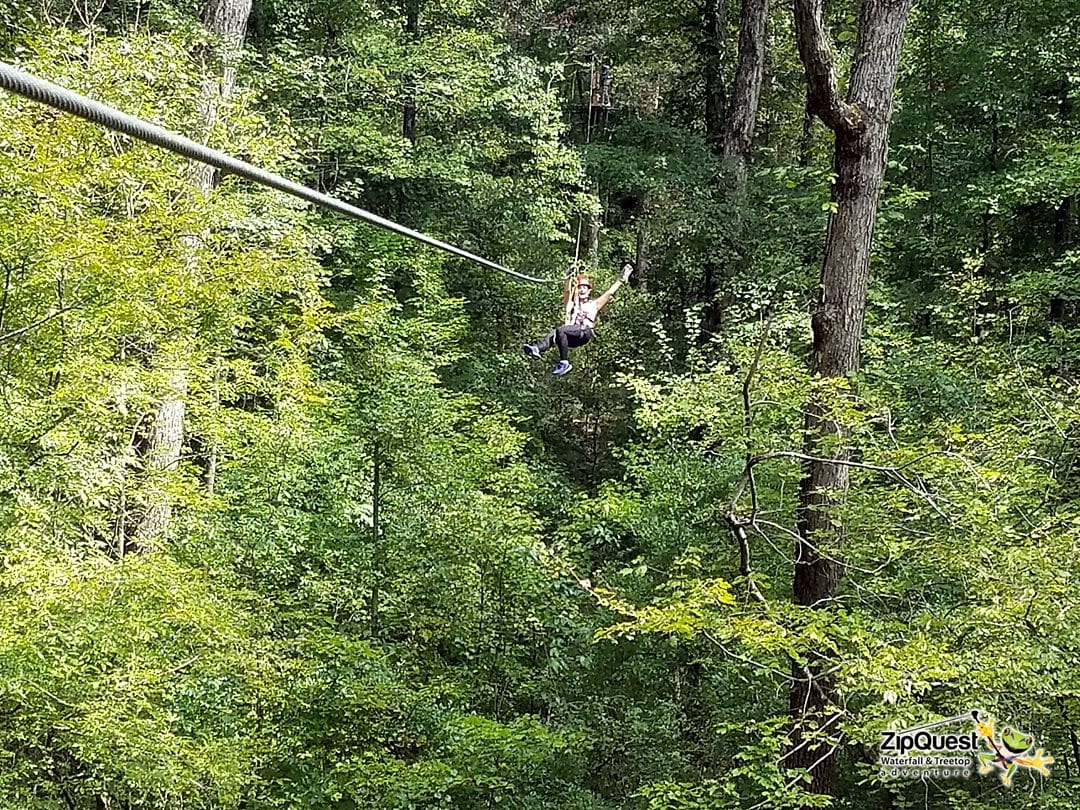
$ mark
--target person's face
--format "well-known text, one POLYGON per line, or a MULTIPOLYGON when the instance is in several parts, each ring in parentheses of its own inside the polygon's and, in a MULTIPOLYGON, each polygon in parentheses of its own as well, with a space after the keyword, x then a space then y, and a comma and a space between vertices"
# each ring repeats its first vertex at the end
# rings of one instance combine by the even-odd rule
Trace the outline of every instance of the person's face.
POLYGON ((580 282, 577 286, 579 299, 584 300, 590 299, 591 291, 591 284, 588 282, 580 282))

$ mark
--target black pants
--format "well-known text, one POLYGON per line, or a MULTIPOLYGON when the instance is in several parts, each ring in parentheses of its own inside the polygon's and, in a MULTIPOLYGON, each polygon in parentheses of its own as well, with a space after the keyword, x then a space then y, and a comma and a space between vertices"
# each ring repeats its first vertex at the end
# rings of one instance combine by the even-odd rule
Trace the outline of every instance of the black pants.
POLYGON ((569 348, 575 348, 585 345, 594 336, 592 327, 573 325, 564 325, 558 327, 542 339, 534 344, 540 352, 544 352, 556 346, 558 347, 561 360, 568 360, 569 348))

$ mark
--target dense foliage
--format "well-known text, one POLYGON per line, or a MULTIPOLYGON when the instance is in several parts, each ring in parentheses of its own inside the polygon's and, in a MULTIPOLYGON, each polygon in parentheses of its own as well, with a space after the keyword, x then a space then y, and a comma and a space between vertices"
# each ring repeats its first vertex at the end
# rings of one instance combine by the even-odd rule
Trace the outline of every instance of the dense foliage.
MULTIPOLYGON (((557 380, 519 350, 559 318, 558 285, 531 286, 226 176, 201 189, 184 159, 4 93, 0 105, 0 808, 512 808, 1075 807, 1080 800, 1080 241, 1080 10, 1075 1, 919 2, 907 24, 859 373, 827 381, 811 374, 812 323, 833 179, 832 135, 806 115, 806 85, 789 6, 769 13, 764 87, 744 184, 710 138, 708 64, 730 83, 738 54, 739 4, 712 3, 719 28, 710 34, 696 3, 256 1, 233 89, 206 115, 219 65, 197 3, 1 1, 0 59, 528 273, 557 279, 576 254, 604 288, 628 257, 639 273, 604 314, 599 338, 574 354, 574 372, 557 380), (997 778, 882 780, 876 764, 881 731, 975 709, 1032 732, 1055 759, 1050 779, 1025 769, 1006 790, 997 778), (821 552, 844 561, 844 575, 829 603, 802 608, 791 598, 806 403, 824 404, 851 461, 851 484, 831 512, 844 537, 821 538, 821 552), (835 795, 808 794, 806 773, 790 767, 790 682, 822 655, 832 662, 833 713, 803 723, 799 738, 839 761, 835 795), (154 414, 175 392, 183 369, 183 443, 176 463, 157 463, 154 414), (172 507, 164 534, 144 532, 145 516, 165 499, 172 507), (589 85, 610 74, 610 107, 589 108, 589 85)), ((829 3, 827 23, 841 71, 854 56, 858 4, 829 3)))

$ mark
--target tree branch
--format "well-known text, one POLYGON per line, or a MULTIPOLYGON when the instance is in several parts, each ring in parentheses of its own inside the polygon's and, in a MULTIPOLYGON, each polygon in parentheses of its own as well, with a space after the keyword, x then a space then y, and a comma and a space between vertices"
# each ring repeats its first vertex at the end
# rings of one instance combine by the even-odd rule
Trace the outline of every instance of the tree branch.
POLYGON ((65 312, 75 308, 77 304, 71 304, 51 312, 47 315, 32 323, 25 326, 0 335, 0 343, 19 336, 36 328, 60 316, 65 312))
POLYGON ((861 108, 840 98, 833 56, 823 19, 823 0, 795 0, 795 22, 798 51, 806 72, 808 95, 808 106, 811 112, 816 115, 831 129, 837 132, 855 133, 864 127, 864 116, 861 108))
POLYGON ((753 457, 752 434, 753 412, 751 406, 751 390, 768 337, 771 322, 766 319, 751 365, 743 382, 742 391, 745 445, 746 449, 744 473, 741 477, 732 496, 730 507, 725 519, 737 543, 740 563, 740 573, 746 580, 749 593, 758 601, 767 606, 768 602, 751 577, 749 542, 746 533, 746 526, 753 524, 758 512, 758 502, 756 485, 753 473, 753 457), (736 506, 746 484, 749 484, 751 499, 751 512, 749 519, 739 519, 735 512, 736 506))
POLYGON ((747 588, 750 595, 760 603, 768 607, 768 602, 751 576, 749 543, 746 532, 746 524, 737 519, 733 513, 725 516, 728 526, 736 540, 739 553, 739 565, 740 573, 747 583, 747 588))
MULTIPOLYGON (((868 464, 840 458, 828 458, 792 451, 774 451, 749 458, 746 465, 748 469, 761 462, 779 458, 789 458, 809 462, 831 464, 847 467, 868 470, 880 473, 903 486, 926 502, 938 515, 951 525, 953 521, 937 504, 935 500, 921 487, 917 486, 900 472, 900 468, 868 464)), ((908 466, 912 461, 902 466, 908 466)))

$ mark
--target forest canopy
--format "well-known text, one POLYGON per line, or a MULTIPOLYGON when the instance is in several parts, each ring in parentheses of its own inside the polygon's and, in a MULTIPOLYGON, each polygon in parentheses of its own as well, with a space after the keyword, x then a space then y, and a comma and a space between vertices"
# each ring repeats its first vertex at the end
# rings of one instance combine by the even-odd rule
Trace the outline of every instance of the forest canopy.
POLYGON ((35 810, 359 809, 680 810, 842 808, 1074 808, 1080 805, 1080 10, 1078 0, 697 2, 357 0, 0 0, 0 61, 542 282, 535 284, 264 187, 9 92, 0 97, 0 809, 35 810), (954 768, 886 759, 898 730, 924 728, 938 739, 971 735, 954 768))

